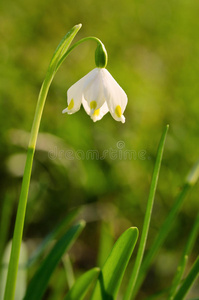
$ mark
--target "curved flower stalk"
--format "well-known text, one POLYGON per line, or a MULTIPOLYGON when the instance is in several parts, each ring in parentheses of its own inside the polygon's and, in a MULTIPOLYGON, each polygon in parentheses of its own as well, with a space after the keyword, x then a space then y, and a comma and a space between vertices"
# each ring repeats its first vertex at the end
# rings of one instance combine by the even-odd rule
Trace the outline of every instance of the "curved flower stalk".
POLYGON ((22 185, 18 206, 13 238, 11 254, 9 263, 7 279, 4 297, 4 300, 13 300, 15 296, 15 291, 20 249, 21 245, 23 232, 26 209, 28 195, 33 161, 38 134, 42 115, 49 88, 56 73, 63 62, 70 52, 81 43, 88 40, 93 40, 97 42, 97 48, 95 54, 95 60, 97 68, 89 76, 89 82, 86 77, 87 86, 85 84, 85 80, 81 80, 81 88, 78 82, 78 88, 71 88, 70 93, 74 98, 70 100, 68 110, 77 111, 82 102, 86 110, 94 120, 100 119, 109 109, 116 120, 124 121, 123 112, 126 106, 125 99, 127 103, 127 98, 124 93, 111 76, 108 71, 104 69, 107 63, 107 54, 104 46, 100 40, 95 37, 89 37, 82 39, 69 48, 70 45, 77 33, 81 27, 81 23, 73 27, 65 36, 60 43, 55 51, 49 66, 39 94, 34 118, 31 131, 22 185), (86 98, 81 97, 83 91, 86 98), (118 96, 117 93, 122 95, 121 100, 118 96), (85 93, 85 87, 87 88, 87 92, 85 93))
POLYGON ((82 103, 87 114, 90 115, 91 119, 95 122, 99 120, 109 111, 114 119, 123 123, 125 122, 125 118, 123 114, 127 104, 127 95, 111 75, 105 68, 95 68, 69 88, 67 95, 68 107, 62 111, 64 113, 73 114, 79 110, 82 103))

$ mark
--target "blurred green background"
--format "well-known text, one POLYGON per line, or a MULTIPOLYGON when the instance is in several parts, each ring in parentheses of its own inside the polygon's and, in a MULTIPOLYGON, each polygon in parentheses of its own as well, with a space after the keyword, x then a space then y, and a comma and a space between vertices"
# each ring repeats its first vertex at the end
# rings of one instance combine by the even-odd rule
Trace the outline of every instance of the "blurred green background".
MULTIPOLYGON (((157 232, 160 225, 169 211, 180 189, 189 170, 198 158, 199 116, 199 2, 194 0, 148 0, 100 1, 84 0, 80 1, 42 0, 0 1, 0 129, 0 144, 1 208, 4 200, 11 206, 7 240, 11 238, 13 229, 28 140, 39 90, 52 55, 61 39, 71 27, 80 23, 84 25, 74 40, 92 35, 100 38, 105 45, 110 59, 107 68, 128 95, 129 102, 125 112, 126 121, 124 125, 116 121, 108 114, 100 121, 95 123, 87 116, 83 109, 74 115, 62 115, 61 111, 66 107, 66 92, 71 85, 95 67, 94 60, 95 44, 91 41, 81 45, 71 53, 57 74, 51 86, 43 115, 34 163, 28 204, 24 238, 31 250, 72 208, 83 207, 82 216, 88 223, 76 246, 71 253, 77 273, 96 265, 99 245, 101 222, 105 222, 112 226, 114 240, 129 226, 137 226, 141 231, 158 142, 163 128, 168 123, 170 127, 164 154, 147 247, 157 232), (134 155, 131 160, 125 153, 132 151, 134 155), (89 150, 100 156, 89 156, 89 150), (115 152, 115 157, 109 154, 115 152)), ((177 221, 172 228, 171 234, 154 264, 138 298, 141 299, 160 289, 168 286, 175 271, 182 250, 198 210, 198 199, 199 187, 195 186, 183 206, 177 221)), ((197 246, 191 260, 195 259, 197 246)))

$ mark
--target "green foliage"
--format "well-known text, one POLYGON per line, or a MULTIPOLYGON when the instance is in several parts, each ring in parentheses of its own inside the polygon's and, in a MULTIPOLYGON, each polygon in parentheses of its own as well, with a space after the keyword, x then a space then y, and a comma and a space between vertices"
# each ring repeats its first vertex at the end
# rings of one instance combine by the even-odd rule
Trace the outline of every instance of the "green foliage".
POLYGON ((186 183, 183 187, 180 193, 172 207, 166 218, 160 228, 155 239, 152 244, 141 266, 140 273, 134 289, 134 295, 138 291, 145 277, 150 266, 165 240, 170 230, 180 208, 188 193, 188 192, 191 188, 191 186, 186 183))
POLYGON ((179 300, 184 299, 184 298, 193 284, 197 277, 198 277, 199 273, 199 256, 198 256, 192 267, 192 268, 187 276, 184 281, 178 292, 176 294, 174 298, 174 300, 179 300))
POLYGON ((156 160, 152 177, 149 194, 146 210, 143 226, 142 231, 140 243, 135 263, 127 288, 124 299, 126 300, 131 298, 133 294, 135 287, 136 282, 139 274, 147 240, 150 223, 151 219, 154 200, 158 181, 161 164, 162 160, 165 142, 169 126, 167 125, 164 130, 161 137, 158 148, 157 153, 156 160))
POLYGON ((97 265, 101 267, 103 266, 113 246, 114 242, 112 224, 109 222, 101 222, 100 229, 100 235, 98 252, 97 265))
MULTIPOLYGON (((192 250, 197 238, 199 230, 199 213, 196 219, 191 232, 188 239, 181 258, 180 261, 179 265, 176 272, 175 276, 173 280, 172 286, 170 291, 169 300, 173 300, 179 285, 180 285, 185 269, 188 259, 189 256, 192 250)), ((186 284, 183 289, 183 287, 181 287, 181 294, 183 290, 184 295, 188 292, 188 288, 190 288, 194 281, 197 275, 197 272, 199 272, 199 267, 198 270, 195 268, 195 273, 193 273, 193 277, 191 281, 189 278, 189 287, 186 288, 186 284)), ((179 293, 178 296, 179 298, 179 293)))
POLYGON ((98 274, 99 276, 100 269, 98 268, 93 268, 82 275, 75 283, 67 294, 64 300, 79 300, 83 299, 89 289, 97 278, 98 274))
POLYGON ((37 300, 41 299, 47 287, 48 282, 54 270, 61 258, 64 253, 72 244, 78 236, 82 230, 85 224, 83 221, 76 225, 75 225, 69 229, 66 233, 55 245, 43 262, 40 267, 35 274, 30 283, 27 290, 25 295, 24 300, 39 299, 37 300))
POLYGON ((53 239, 57 239, 60 235, 61 232, 62 234, 63 229, 65 230, 77 215, 78 211, 79 210, 75 209, 66 216, 53 230, 53 231, 48 234, 42 242, 37 248, 29 259, 27 263, 27 267, 30 267, 38 258, 44 251, 47 247, 50 242, 52 242, 53 239))
POLYGON ((93 300, 112 300, 116 298, 121 282, 123 276, 126 268, 135 246, 138 236, 138 228, 130 228, 124 232, 119 238, 115 244, 103 267, 101 271, 95 288, 91 298, 93 300))
POLYGON ((64 57, 69 47, 77 33, 81 27, 81 24, 77 25, 75 25, 64 37, 56 49, 49 66, 48 72, 51 74, 56 71, 57 71, 60 59, 61 61, 63 56, 64 57))

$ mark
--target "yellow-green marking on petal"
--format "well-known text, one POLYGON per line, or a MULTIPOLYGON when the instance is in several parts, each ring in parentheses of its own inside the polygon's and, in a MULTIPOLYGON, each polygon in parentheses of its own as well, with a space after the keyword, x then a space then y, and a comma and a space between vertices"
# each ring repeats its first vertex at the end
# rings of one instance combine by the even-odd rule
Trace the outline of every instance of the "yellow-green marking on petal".
POLYGON ((97 106, 97 102, 95 101, 91 101, 90 104, 90 108, 94 110, 95 110, 97 106))
POLYGON ((121 108, 122 107, 118 105, 117 107, 116 105, 115 112, 116 115, 119 119, 122 115, 121 108))
POLYGON ((69 110, 71 110, 74 106, 74 99, 71 99, 71 100, 67 108, 69 110))
POLYGON ((94 111, 93 115, 95 116, 99 116, 100 112, 100 109, 98 109, 94 111))

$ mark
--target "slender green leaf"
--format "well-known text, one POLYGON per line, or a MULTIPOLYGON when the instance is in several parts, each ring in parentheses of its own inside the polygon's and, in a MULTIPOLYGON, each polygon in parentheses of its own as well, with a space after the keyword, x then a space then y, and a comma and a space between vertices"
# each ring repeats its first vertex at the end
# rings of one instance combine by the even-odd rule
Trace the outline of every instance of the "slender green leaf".
POLYGON ((38 270, 35 274, 28 287, 24 300, 36 300, 34 299, 40 300, 46 289, 50 278, 53 272, 65 251, 69 248, 76 239, 82 230, 85 225, 85 221, 81 221, 76 225, 70 228, 67 232, 55 245, 49 254, 43 262, 38 270))
POLYGON ((180 264, 177 269, 175 276, 172 283, 172 286, 170 290, 169 296, 169 300, 173 300, 174 296, 179 284, 180 284, 182 276, 186 266, 188 260, 188 256, 187 255, 185 256, 183 255, 181 259, 180 264))
POLYGON ((137 280, 141 265, 147 239, 150 222, 155 195, 158 180, 160 168, 161 164, 166 137, 169 126, 167 125, 164 130, 161 137, 158 148, 156 160, 153 173, 150 189, 147 205, 144 221, 142 233, 139 247, 138 252, 133 270, 127 288, 124 298, 124 300, 130 300, 133 294, 135 285, 137 280))
POLYGON ((175 294, 178 286, 180 283, 185 269, 188 258, 189 255, 193 247, 195 242, 198 235, 199 225, 199 213, 196 219, 191 232, 189 238, 187 242, 181 258, 176 274, 173 281, 169 296, 169 300, 173 300, 175 294))
POLYGON ((198 256, 191 270, 178 291, 174 298, 174 300, 183 300, 191 287, 199 274, 199 256, 198 256))
POLYGON ((130 258, 135 246, 138 236, 138 229, 132 227, 125 231, 119 238, 115 244, 100 273, 93 293, 91 299, 94 300, 111 300, 115 299, 121 283, 124 273, 130 258))
POLYGON ((53 231, 48 234, 37 248, 29 259, 27 263, 27 267, 31 267, 44 251, 49 244, 53 239, 58 239, 61 233, 62 235, 63 233, 63 229, 65 232, 67 228, 77 215, 79 211, 79 209, 76 209, 72 211, 53 229, 53 231))
POLYGON ((85 273, 78 279, 70 290, 65 297, 64 300, 82 300, 88 291, 91 286, 97 278, 99 274, 100 270, 99 268, 93 268, 85 273))
POLYGON ((113 230, 112 225, 110 222, 106 222, 102 221, 101 226, 100 238, 99 247, 99 251, 97 262, 98 266, 102 267, 104 264, 112 248, 114 243, 113 236, 113 230))
POLYGON ((73 268, 70 258, 68 254, 66 254, 62 259, 65 271, 68 284, 69 290, 72 287, 75 282, 75 278, 73 270, 73 268))
POLYGON ((137 295, 136 294, 144 280, 146 276, 148 270, 157 253, 164 242, 170 231, 173 223, 179 211, 182 204, 191 188, 191 186, 187 184, 185 184, 182 189, 171 209, 165 220, 161 226, 154 241, 151 246, 145 257, 141 266, 137 281, 133 292, 133 295, 137 295))
POLYGON ((199 168, 199 161, 197 161, 193 166, 189 172, 185 180, 185 183, 174 204, 173 204, 169 213, 165 220, 161 226, 155 239, 153 243, 145 257, 141 266, 137 281, 135 287, 133 291, 133 296, 135 296, 140 287, 144 280, 148 270, 157 253, 164 242, 168 234, 171 229, 173 223, 178 214, 179 211, 186 197, 193 186, 197 181, 198 180, 199 168))
POLYGON ((63 38, 56 49, 53 56, 49 66, 49 72, 51 72, 57 70, 57 66, 58 62, 65 53, 70 45, 75 36, 80 29, 82 25, 80 24, 76 25, 63 37, 63 38))

